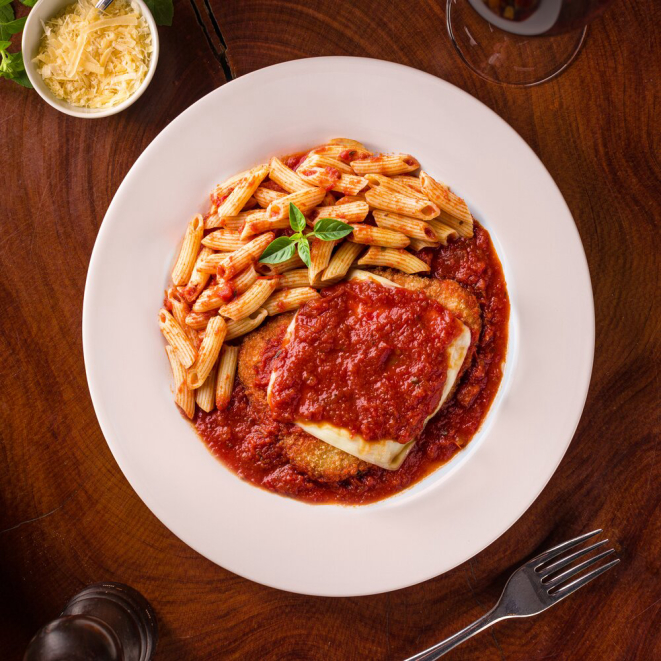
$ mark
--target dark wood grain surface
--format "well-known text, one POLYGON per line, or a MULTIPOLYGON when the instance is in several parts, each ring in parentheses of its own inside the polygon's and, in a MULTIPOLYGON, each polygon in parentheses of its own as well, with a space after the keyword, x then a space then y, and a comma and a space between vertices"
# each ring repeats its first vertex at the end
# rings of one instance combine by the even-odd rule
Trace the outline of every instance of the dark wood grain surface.
POLYGON ((593 25, 584 50, 569 71, 555 81, 531 90, 504 89, 479 80, 460 63, 447 38, 442 1, 177 0, 173 28, 161 28, 161 56, 156 77, 146 94, 130 110, 108 119, 87 121, 65 117, 42 102, 35 93, 0 79, 0 141, 4 155, 0 188, 0 380, 0 659, 18 659, 35 630, 57 614, 69 597, 86 584, 102 580, 122 580, 141 590, 154 604, 162 630, 157 659, 401 659, 451 633, 483 614, 495 601, 510 571, 533 552, 595 527, 604 527, 623 561, 604 578, 539 618, 506 622, 460 647, 451 658, 477 660, 589 659, 618 660, 661 658, 661 551, 659 413, 659 219, 661 215, 660 144, 661 5, 655 0, 621 0, 593 25), (490 106, 525 138, 552 174, 571 208, 587 253, 595 296, 597 341, 593 377, 582 421, 560 468, 529 511, 492 546, 454 571, 418 586, 379 596, 339 599, 303 597, 266 588, 240 578, 203 559, 166 530, 138 499, 115 464, 98 427, 86 386, 81 346, 81 311, 86 270, 98 228, 112 196, 135 159, 163 127, 197 99, 233 77, 288 59, 334 54, 367 56, 404 63, 453 82, 490 106))

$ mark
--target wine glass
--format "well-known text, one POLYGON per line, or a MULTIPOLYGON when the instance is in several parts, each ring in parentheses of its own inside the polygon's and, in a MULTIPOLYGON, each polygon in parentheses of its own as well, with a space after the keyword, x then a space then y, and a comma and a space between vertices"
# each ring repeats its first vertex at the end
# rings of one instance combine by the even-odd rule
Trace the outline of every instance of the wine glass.
POLYGON ((589 23, 605 10, 612 0, 447 0, 446 16, 448 32, 457 51, 466 65, 483 78, 501 85, 524 87, 537 85, 556 77, 572 63, 580 51, 586 37, 589 23))

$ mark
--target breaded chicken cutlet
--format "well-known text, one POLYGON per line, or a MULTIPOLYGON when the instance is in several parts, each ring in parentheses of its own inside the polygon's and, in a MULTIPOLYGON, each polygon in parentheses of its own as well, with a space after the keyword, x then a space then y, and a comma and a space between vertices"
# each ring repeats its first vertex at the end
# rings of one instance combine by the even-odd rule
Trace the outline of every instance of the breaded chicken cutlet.
MULTIPOLYGON (((289 431, 282 433, 279 439, 280 447, 293 466, 313 479, 330 483, 336 483, 367 470, 371 465, 310 435, 294 425, 282 426, 289 431)), ((238 363, 238 375, 245 389, 246 394, 263 415, 270 415, 270 409, 266 400, 267 385, 257 380, 265 354, 281 342, 295 313, 287 313, 273 318, 246 337, 241 347, 238 363)), ((455 281, 421 277, 379 267, 372 272, 391 280, 396 284, 411 290, 422 290, 431 298, 436 300, 469 327, 474 344, 480 333, 482 324, 479 305, 474 296, 455 281)), ((472 350, 465 361, 462 371, 469 366, 472 350)))

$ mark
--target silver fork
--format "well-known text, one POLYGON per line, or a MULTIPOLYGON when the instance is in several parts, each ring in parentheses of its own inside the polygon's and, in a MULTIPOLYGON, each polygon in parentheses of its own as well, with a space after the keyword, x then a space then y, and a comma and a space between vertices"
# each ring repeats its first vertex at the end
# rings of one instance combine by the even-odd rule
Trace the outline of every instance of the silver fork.
POLYGON ((497 604, 492 610, 456 634, 426 650, 411 657, 405 661, 434 661, 459 645, 466 640, 501 620, 536 615, 556 604, 620 562, 618 558, 568 583, 567 581, 604 558, 616 552, 612 549, 606 550, 558 574, 556 573, 569 565, 579 558, 606 544, 608 539, 600 541, 549 564, 549 561, 601 533, 601 528, 561 544, 532 559, 514 572, 509 579, 497 604))

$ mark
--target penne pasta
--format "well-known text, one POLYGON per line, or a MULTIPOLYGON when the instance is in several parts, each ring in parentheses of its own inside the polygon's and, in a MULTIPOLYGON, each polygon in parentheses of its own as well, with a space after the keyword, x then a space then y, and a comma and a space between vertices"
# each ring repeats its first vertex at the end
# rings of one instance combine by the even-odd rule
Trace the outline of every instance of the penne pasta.
POLYGON ((192 329, 198 331, 206 329, 206 327, 210 319, 217 315, 217 311, 210 311, 201 313, 191 312, 186 316, 186 324, 192 329))
POLYGON ((293 257, 286 261, 275 264, 271 264, 257 263, 255 267, 259 274, 270 276, 281 274, 291 270, 306 266, 298 254, 295 254, 293 257))
POLYGON ((318 207, 314 209, 311 215, 314 219, 325 218, 334 218, 349 223, 355 223, 364 221, 369 212, 369 205, 363 201, 356 201, 330 206, 318 207))
POLYGON ((198 267, 200 271, 206 273, 207 275, 216 274, 219 266, 231 253, 213 253, 199 263, 198 267))
POLYGON ((202 269, 201 266, 213 253, 211 249, 205 246, 200 250, 192 273, 187 285, 183 289, 183 296, 185 300, 191 303, 195 300, 206 285, 210 276, 209 272, 202 269))
MULTIPOLYGON (((307 165, 304 163, 298 168, 297 173, 304 181, 310 185, 320 187, 326 190, 333 188, 343 175, 338 169, 334 167, 313 166, 307 165)), ((354 176, 352 175, 344 175, 345 176, 354 176)))
POLYGON ((419 168, 419 162, 413 156, 406 154, 379 154, 368 158, 352 161, 351 166, 354 172, 358 175, 364 175, 370 173, 374 173, 388 175, 395 175, 407 173, 419 168))
POLYGON ((337 158, 327 154, 321 154, 311 151, 299 168, 298 171, 310 167, 328 167, 336 169, 341 173, 350 174, 355 174, 349 164, 337 158))
POLYGON ((292 193, 271 203, 267 209, 268 217, 273 220, 278 219, 288 218, 289 214, 289 204, 292 203, 304 214, 319 204, 326 195, 326 191, 322 188, 311 188, 309 187, 304 190, 292 193))
POLYGON ((169 311, 163 308, 159 312, 159 324, 162 332, 167 342, 173 349, 182 365, 187 368, 191 366, 195 361, 198 355, 196 349, 191 341, 169 311))
POLYGON ((232 394, 238 361, 239 348, 225 344, 222 348, 219 361, 217 376, 215 397, 216 405, 219 410, 224 410, 229 404, 232 394))
POLYGON ((317 276, 323 272, 327 266, 330 260, 336 241, 325 241, 318 239, 313 239, 310 246, 309 284, 312 285, 317 281, 317 276))
POLYGON ((287 193, 260 186, 253 194, 260 207, 267 208, 270 203, 287 195, 287 193))
POLYGON ((220 226, 220 218, 217 214, 217 207, 213 204, 211 209, 204 217, 204 228, 207 229, 211 227, 216 227, 220 226))
POLYGON ((321 282, 326 283, 331 282, 344 277, 354 262, 364 249, 363 245, 346 241, 345 240, 338 248, 321 276, 321 282))
POLYGON ((219 314, 234 320, 239 320, 247 317, 261 307, 276 288, 278 281, 278 277, 272 278, 259 278, 243 293, 236 298, 219 309, 219 314))
POLYGON ((168 297, 172 306, 172 313, 175 320, 179 325, 187 336, 196 350, 198 349, 199 345, 197 333, 186 324, 186 317, 190 312, 190 308, 187 302, 184 301, 180 293, 175 288, 171 288, 168 293, 168 297))
POLYGON ((430 267, 426 263, 405 250, 388 248, 374 247, 370 247, 366 252, 358 261, 358 265, 364 266, 383 266, 397 269, 410 274, 430 271, 430 267))
POLYGON ((189 280, 193 271, 203 235, 204 227, 202 216, 198 214, 189 222, 178 257, 172 272, 172 281, 177 286, 185 285, 189 280))
POLYGON ((411 238, 414 238, 426 241, 438 241, 437 236, 433 228, 427 222, 387 211, 375 210, 373 216, 377 226, 382 228, 400 232, 411 238))
POLYGON ((276 290, 297 288, 298 287, 304 287, 309 285, 311 281, 308 268, 302 268, 286 272, 279 279, 277 287, 276 285, 276 290))
POLYGON ((363 144, 355 140, 346 138, 333 138, 328 141, 329 144, 340 145, 347 147, 364 150, 366 149, 363 144))
POLYGON ((246 291, 259 277, 252 263, 245 270, 235 276, 229 283, 234 294, 238 295, 246 291))
POLYGON ((333 186, 331 190, 342 193, 345 195, 356 195, 365 188, 368 184, 367 180, 360 176, 343 174, 340 178, 333 186))
POLYGON ((242 211, 234 216, 226 216, 218 217, 217 224, 211 225, 209 223, 205 224, 205 229, 212 229, 219 227, 234 231, 241 231, 245 222, 250 218, 259 217, 264 214, 264 209, 255 209, 257 210, 242 211))
POLYGON ((434 231, 437 237, 437 240, 443 245, 447 245, 448 241, 457 239, 459 235, 457 229, 450 224, 446 219, 442 211, 440 218, 430 220, 428 222, 434 231))
POLYGON ((323 200, 322 199, 321 205, 326 207, 330 207, 335 205, 335 197, 329 192, 327 192, 323 200))
POLYGON ((347 204, 355 202, 365 202, 365 197, 364 193, 360 193, 356 195, 346 195, 336 201, 335 205, 340 205, 347 204))
POLYGON ((221 229, 216 231, 212 232, 202 239, 202 244, 215 250, 227 252, 233 252, 242 246, 247 242, 241 238, 242 234, 237 231, 226 229, 221 229))
POLYGON ((311 188, 310 184, 306 183, 299 175, 288 167, 277 157, 273 157, 270 162, 269 167, 269 178, 274 181, 286 191, 291 194, 311 188))
POLYGON ((348 240, 355 243, 385 247, 396 248, 405 248, 410 242, 408 237, 400 232, 367 225, 355 225, 351 234, 348 240))
POLYGON ((267 311, 263 308, 260 308, 248 316, 242 319, 235 321, 231 320, 227 322, 227 333, 225 339, 226 342, 246 334, 258 327, 268 315, 267 311))
POLYGON ((216 310, 226 303, 232 296, 232 291, 227 282, 221 280, 221 283, 214 286, 209 287, 202 292, 193 305, 192 311, 196 313, 209 312, 207 311, 216 310))
POLYGON ((370 206, 386 211, 392 212, 423 220, 428 220, 437 217, 440 213, 440 209, 434 204, 428 200, 423 200, 419 198, 401 195, 382 187, 368 190, 365 195, 366 200, 370 206))
POLYGON ((282 290, 272 294, 263 306, 270 316, 290 311, 298 308, 305 303, 319 297, 319 293, 314 289, 310 287, 302 287, 293 289, 282 290))
POLYGON ((178 359, 176 351, 172 347, 168 345, 166 351, 172 371, 174 379, 175 402, 184 412, 189 419, 193 418, 195 411, 195 399, 193 393, 187 386, 185 369, 178 359))
POLYGON ((198 298, 193 306, 192 311, 198 313, 205 312, 219 308, 247 290, 257 279, 258 275, 252 263, 249 267, 229 281, 222 280, 216 285, 205 290, 198 298))
POLYGON ((413 190, 421 195, 424 195, 420 178, 418 177, 407 175, 397 175, 392 177, 392 179, 395 183, 402 184, 413 190))
POLYGON ((218 207, 223 202, 236 186, 236 185, 250 173, 250 169, 245 171, 231 177, 215 187, 210 196, 213 206, 218 207))
POLYGON ((215 364, 214 366, 201 387, 193 391, 196 404, 207 413, 212 411, 215 407, 215 402, 216 378, 218 371, 217 367, 215 364))
POLYGON ((218 357, 226 332, 226 323, 220 316, 216 316, 210 319, 205 331, 204 338, 200 347, 197 359, 193 365, 188 369, 186 382, 188 386, 192 391, 202 386, 210 373, 218 357))
POLYGON ((266 165, 260 165, 250 170, 246 176, 239 182, 227 198, 217 208, 216 215, 221 218, 224 216, 235 216, 240 212, 263 180, 269 172, 269 167, 266 165))
POLYGON ((354 160, 366 159, 374 155, 366 149, 347 145, 333 144, 326 144, 316 147, 310 151, 308 155, 313 155, 326 156, 340 160, 345 163, 349 163, 354 160))
POLYGON ((324 144, 316 147, 309 151, 307 157, 312 155, 317 156, 327 156, 331 158, 339 158, 340 155, 348 149, 347 147, 342 145, 336 144, 324 144))
POLYGON ((452 218, 456 219, 454 227, 462 237, 473 237, 473 221, 472 216, 464 200, 456 195, 445 185, 435 180, 423 170, 420 175, 423 190, 427 195, 438 207, 452 218))
POLYGON ((225 279, 229 279, 242 271, 254 262, 258 260, 264 250, 271 242, 275 236, 273 232, 269 232, 260 235, 250 241, 234 252, 226 256, 224 260, 217 266, 217 272, 219 277, 225 279))
POLYGON ((421 250, 425 248, 437 248, 442 244, 437 241, 433 242, 429 241, 424 241, 419 239, 411 238, 409 248, 412 250, 417 251, 421 250))
POLYGON ((368 174, 364 176, 368 181, 371 188, 382 187, 405 196, 414 197, 422 199, 426 199, 424 194, 405 184, 393 180, 395 179, 379 174, 368 174))
POLYGON ((472 217, 470 223, 467 223, 454 217, 453 217, 444 211, 441 211, 441 215, 437 220, 444 225, 453 229, 457 234, 459 236, 466 238, 471 238, 473 235, 473 224, 472 217))
POLYGON ((265 212, 263 217, 247 220, 244 225, 241 234, 241 238, 244 240, 248 239, 252 236, 267 231, 273 231, 279 229, 285 229, 289 227, 289 220, 288 216, 282 218, 278 218, 274 220, 267 217, 265 212))

